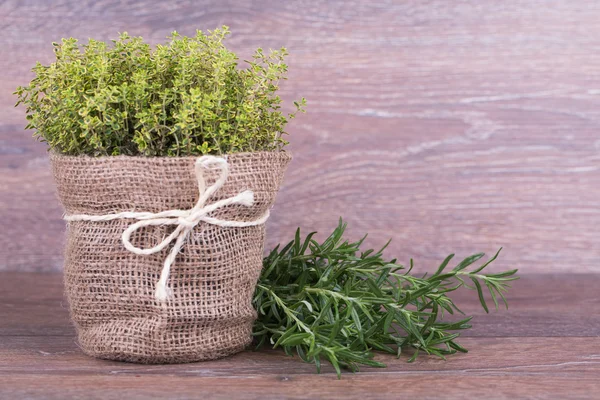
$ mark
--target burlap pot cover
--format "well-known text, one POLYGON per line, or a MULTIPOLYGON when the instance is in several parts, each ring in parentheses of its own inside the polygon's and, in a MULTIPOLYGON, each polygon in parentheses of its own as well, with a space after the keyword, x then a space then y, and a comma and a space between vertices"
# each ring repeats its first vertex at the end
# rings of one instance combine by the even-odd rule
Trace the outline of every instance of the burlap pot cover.
MULTIPOLYGON (((173 294, 166 303, 155 300, 154 289, 170 247, 151 255, 136 255, 124 248, 121 238, 123 231, 135 220, 119 219, 99 222, 73 221, 68 223, 64 270, 66 293, 82 350, 93 357, 144 363, 180 363, 220 358, 240 351, 251 342, 251 328, 257 314, 250 303, 262 265, 265 233, 264 225, 239 228, 221 227, 202 222, 195 227, 171 268, 169 285, 173 294)), ((198 186, 194 172, 195 157, 77 157, 52 154, 51 161, 60 199, 67 214, 101 215, 128 211, 156 213, 167 210, 192 208, 198 198, 198 186)), ((255 221, 272 206, 291 155, 285 152, 234 153, 227 157, 230 174, 224 186, 208 199, 207 204, 236 195, 246 189, 254 191, 255 201, 253 206, 230 205, 213 212, 212 217, 237 221, 255 221)), ((145 248, 154 246, 173 230, 172 226, 143 227, 132 236, 132 245, 145 248)), ((214 183, 218 175, 209 170, 205 176, 207 185, 214 183)))

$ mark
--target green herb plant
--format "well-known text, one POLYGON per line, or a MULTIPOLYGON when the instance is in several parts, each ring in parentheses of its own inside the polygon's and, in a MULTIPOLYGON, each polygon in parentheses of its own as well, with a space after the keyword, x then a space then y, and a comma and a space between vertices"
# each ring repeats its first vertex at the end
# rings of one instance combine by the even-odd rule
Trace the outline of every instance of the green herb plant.
POLYGON ((383 363, 373 360, 373 350, 400 356, 403 349, 412 348, 414 352, 408 361, 413 362, 421 352, 441 357, 458 352, 468 352, 456 341, 461 331, 471 328, 471 316, 452 322, 443 322, 444 314, 463 313, 447 295, 462 287, 475 289, 483 308, 488 312, 488 306, 484 297, 484 285, 497 309, 499 297, 507 306, 504 294, 509 287, 509 282, 517 279, 516 269, 500 273, 484 274, 484 269, 497 258, 500 251, 481 266, 469 268, 484 256, 483 252, 466 258, 451 269, 447 268, 454 255, 447 256, 434 274, 421 277, 410 275, 413 265, 412 259, 407 270, 395 260, 385 260, 382 256, 384 248, 378 251, 360 249, 364 239, 351 243, 343 238, 347 225, 341 221, 330 236, 320 243, 313 239, 314 232, 302 239, 298 229, 295 239, 281 249, 277 246, 264 260, 264 267, 258 283, 253 302, 259 314, 253 332, 259 348, 268 343, 276 348, 281 346, 287 354, 297 353, 304 362, 314 363, 319 373, 323 360, 328 361, 340 375, 342 367, 357 372, 360 366, 385 367, 383 363))
POLYGON ((245 68, 238 67, 238 56, 224 46, 223 41, 230 32, 227 26, 205 33, 199 30, 194 37, 184 37, 173 31, 169 43, 153 48, 140 37, 131 37, 125 32, 111 44, 91 39, 82 47, 73 37, 54 44, 56 61, 47 66, 39 63, 32 69, 36 76, 29 85, 17 87, 18 104, 26 105, 28 125, 39 139, 47 142, 52 149, 63 154, 101 156, 110 155, 176 156, 261 151, 276 151, 288 143, 283 138, 287 122, 305 109, 305 99, 294 102, 295 111, 286 115, 281 110, 282 99, 277 95, 280 81, 286 79, 287 69, 284 59, 288 54, 285 48, 266 53, 259 47, 245 68))

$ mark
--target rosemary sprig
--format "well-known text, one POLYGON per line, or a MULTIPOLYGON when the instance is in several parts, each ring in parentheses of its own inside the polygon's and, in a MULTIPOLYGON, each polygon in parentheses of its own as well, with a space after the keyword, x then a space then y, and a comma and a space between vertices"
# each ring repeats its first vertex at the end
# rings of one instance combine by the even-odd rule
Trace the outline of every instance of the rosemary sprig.
POLYGON ((294 240, 282 248, 276 247, 264 260, 264 267, 258 283, 253 302, 258 314, 253 332, 259 348, 269 342, 274 347, 282 347, 287 354, 297 353, 304 362, 314 363, 319 373, 323 359, 331 363, 340 377, 342 367, 357 372, 360 366, 385 367, 383 363, 373 360, 373 350, 400 356, 402 348, 416 349, 408 361, 413 362, 421 352, 441 357, 458 352, 468 352, 456 340, 461 330, 470 329, 471 316, 452 322, 441 322, 445 314, 463 313, 447 295, 463 286, 476 290, 482 307, 489 312, 482 287, 486 287, 497 310, 499 296, 508 308, 504 294, 509 288, 509 282, 518 279, 515 270, 492 274, 481 273, 496 258, 500 251, 484 264, 470 271, 466 269, 485 255, 480 253, 466 258, 451 270, 447 268, 454 255, 448 256, 433 275, 418 278, 409 274, 413 267, 412 259, 408 270, 394 260, 386 261, 381 256, 386 246, 378 251, 360 249, 364 239, 352 243, 342 238, 347 225, 340 219, 339 224, 330 236, 321 243, 314 240, 312 233, 302 239, 298 228, 294 240))

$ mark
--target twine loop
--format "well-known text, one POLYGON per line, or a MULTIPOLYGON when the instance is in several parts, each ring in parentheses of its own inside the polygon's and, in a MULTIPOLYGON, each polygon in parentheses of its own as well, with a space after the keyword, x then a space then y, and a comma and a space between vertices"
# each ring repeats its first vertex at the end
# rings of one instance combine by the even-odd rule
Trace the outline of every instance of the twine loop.
POLYGON ((236 204, 251 207, 254 203, 254 194, 250 189, 233 196, 205 206, 207 199, 221 188, 225 183, 229 174, 229 167, 225 158, 207 155, 197 159, 195 163, 195 173, 198 185, 199 197, 197 202, 191 210, 169 210, 157 213, 143 212, 126 212, 102 215, 89 215, 85 214, 67 215, 63 218, 68 221, 108 221, 118 219, 134 219, 139 220, 131 225, 122 233, 122 242, 127 250, 137 255, 148 255, 158 253, 171 244, 175 240, 173 247, 165 259, 160 278, 155 287, 155 298, 163 303, 172 295, 172 291, 168 286, 171 267, 193 229, 201 222, 223 227, 244 227, 260 225, 265 223, 269 216, 268 209, 260 218, 249 222, 222 220, 208 216, 210 213, 223 207, 236 204), (174 231, 155 246, 150 248, 141 248, 134 246, 131 242, 131 235, 142 228, 150 226, 165 226, 167 225, 176 225, 174 231), (219 176, 215 183, 207 187, 204 175, 204 170, 219 170, 219 176))

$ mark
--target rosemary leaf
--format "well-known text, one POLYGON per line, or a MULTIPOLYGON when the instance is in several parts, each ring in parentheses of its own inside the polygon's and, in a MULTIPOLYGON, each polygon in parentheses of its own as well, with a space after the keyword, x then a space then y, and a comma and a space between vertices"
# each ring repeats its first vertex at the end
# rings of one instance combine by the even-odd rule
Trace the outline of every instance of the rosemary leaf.
POLYGON ((253 302, 258 315, 253 331, 258 348, 270 342, 274 347, 281 347, 288 354, 296 353, 306 362, 314 363, 319 373, 323 360, 329 361, 340 377, 342 368, 355 372, 360 366, 385 367, 385 364, 373 360, 373 350, 400 356, 403 348, 413 348, 414 352, 408 362, 412 362, 422 353, 443 358, 457 352, 467 353, 466 349, 456 342, 461 330, 470 329, 470 317, 451 322, 443 322, 444 312, 453 314, 455 310, 461 313, 448 294, 462 287, 476 290, 482 307, 488 312, 483 287, 487 288, 497 309, 497 294, 506 303, 504 294, 509 288, 509 282, 518 279, 516 270, 490 274, 480 273, 498 257, 499 251, 483 265, 469 271, 468 267, 485 256, 481 253, 466 258, 451 270, 445 270, 453 256, 447 257, 433 275, 420 277, 410 275, 413 264, 411 259, 410 269, 383 258, 383 250, 361 249, 364 238, 354 243, 344 239, 346 224, 340 219, 339 224, 321 244, 313 239, 314 232, 303 238, 298 228, 294 240, 281 249, 278 245, 264 260, 264 267, 258 283, 253 302), (468 286, 464 280, 472 281, 475 286, 468 286))

